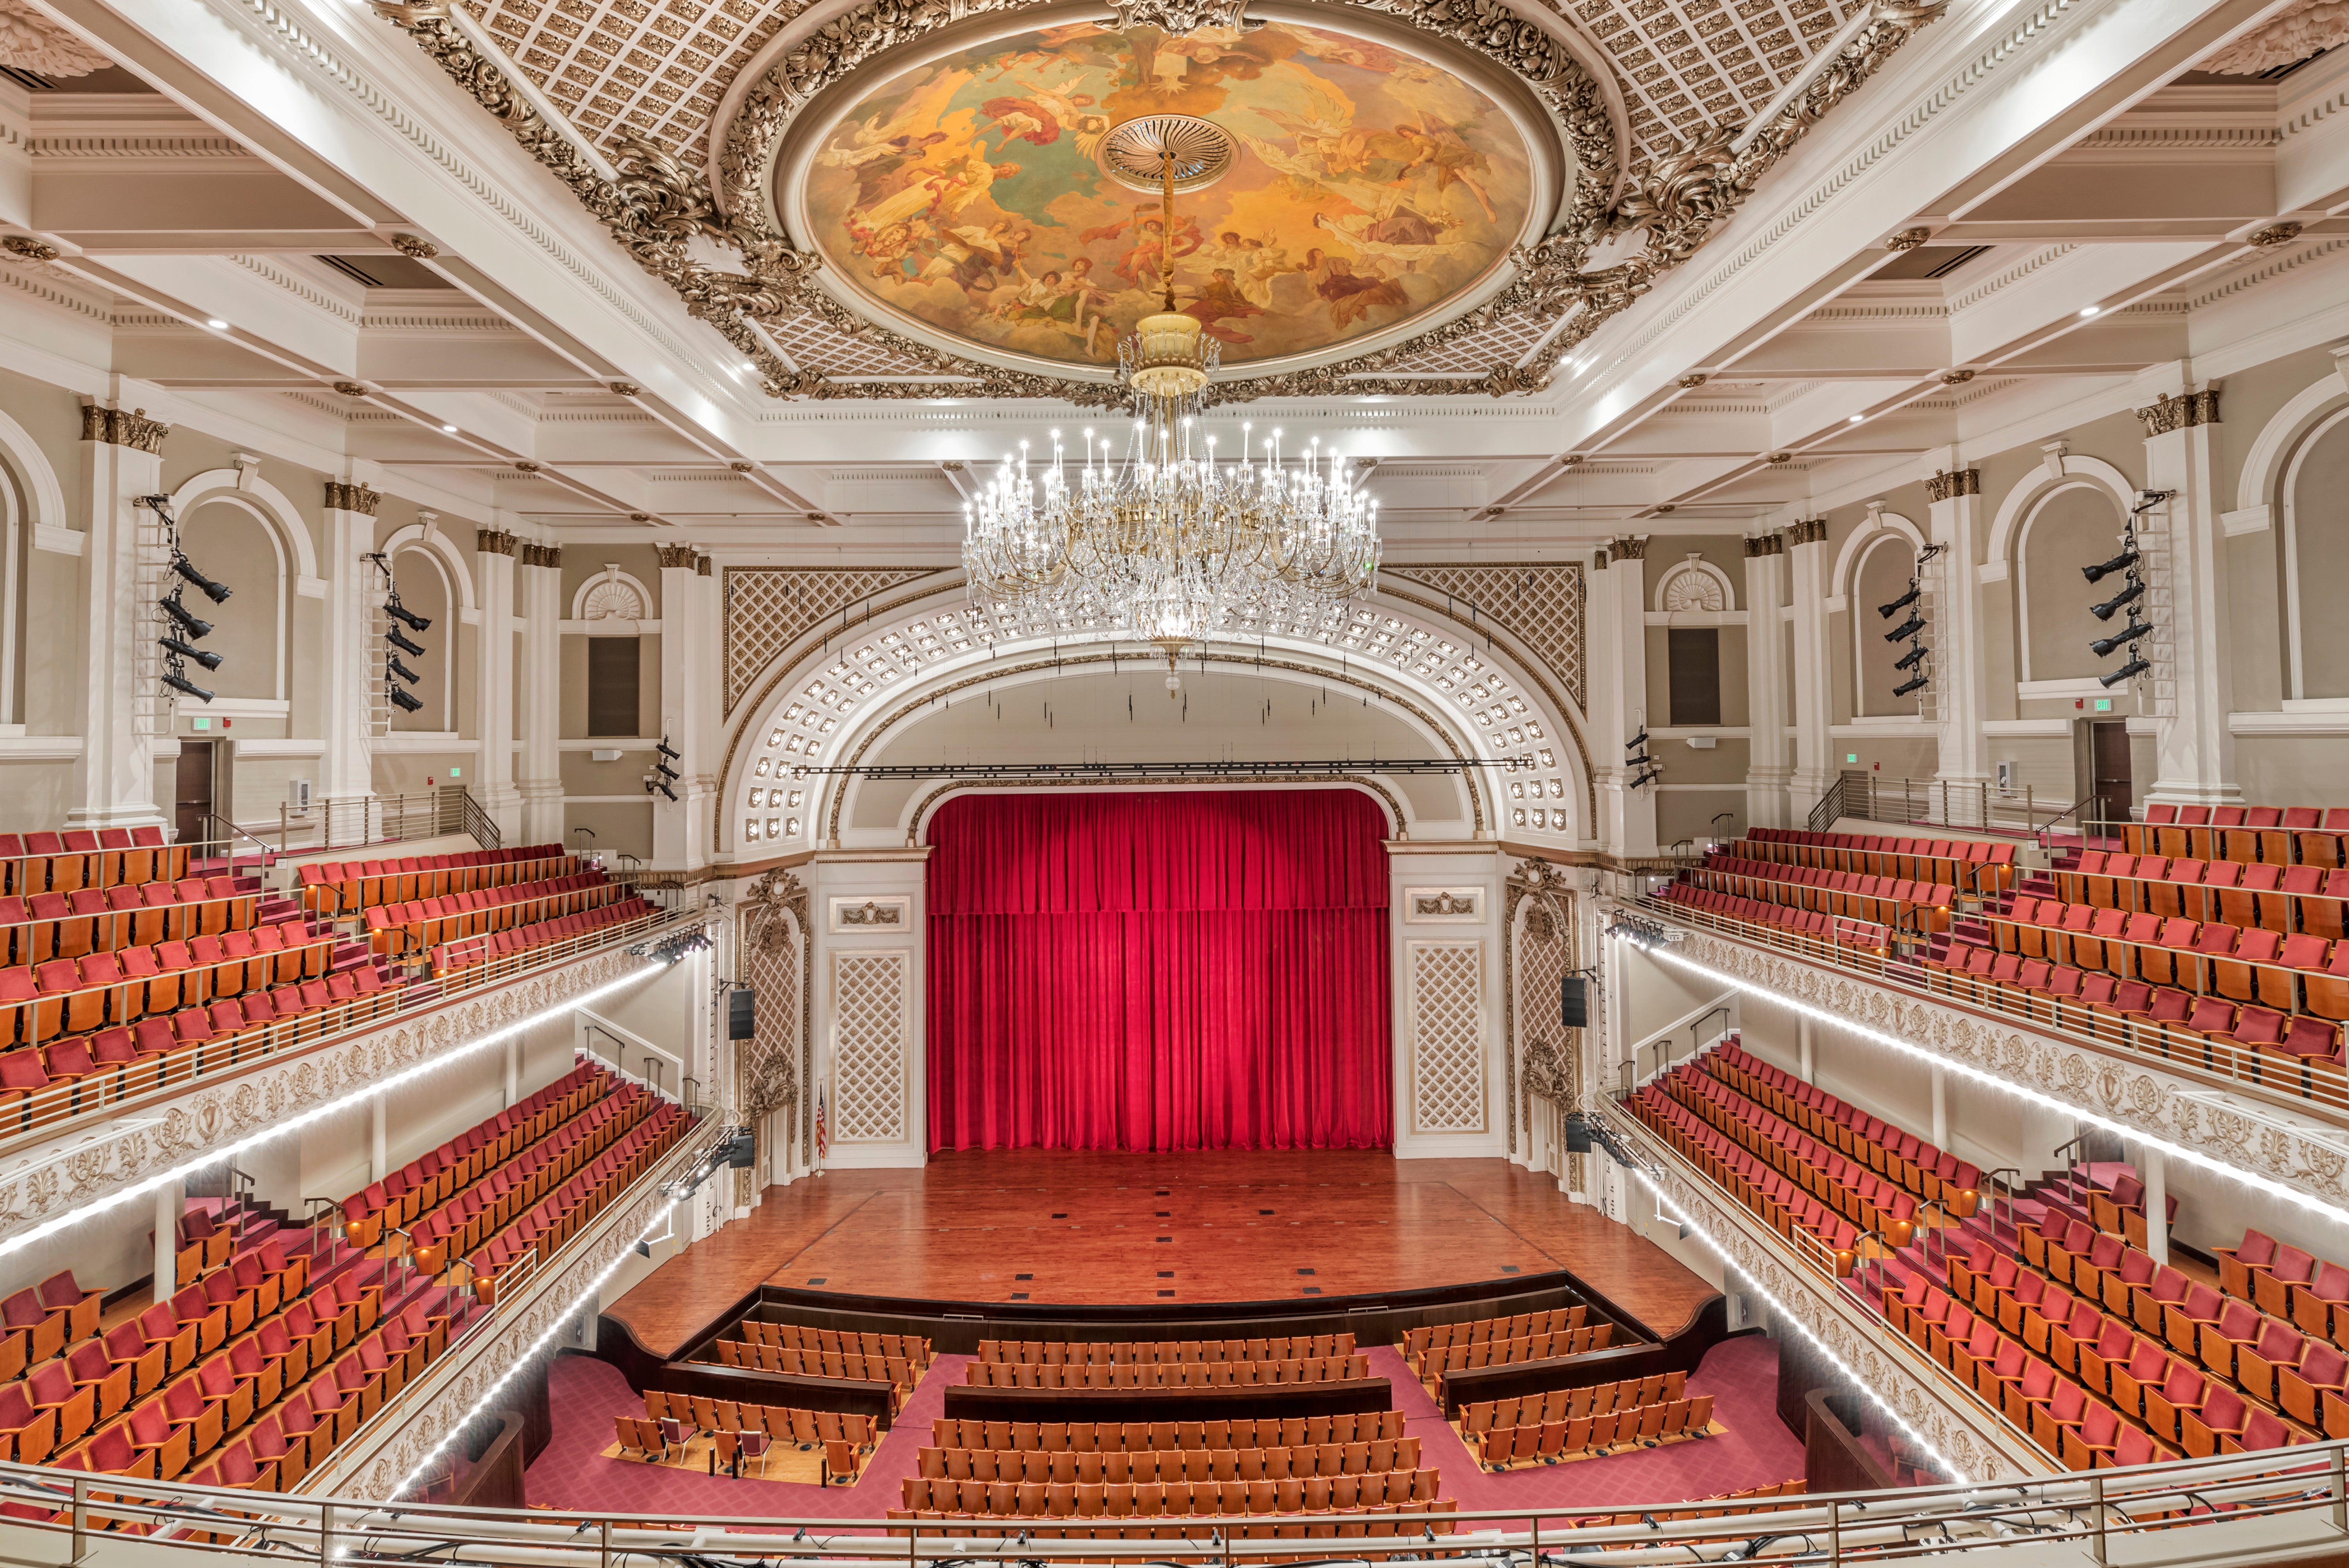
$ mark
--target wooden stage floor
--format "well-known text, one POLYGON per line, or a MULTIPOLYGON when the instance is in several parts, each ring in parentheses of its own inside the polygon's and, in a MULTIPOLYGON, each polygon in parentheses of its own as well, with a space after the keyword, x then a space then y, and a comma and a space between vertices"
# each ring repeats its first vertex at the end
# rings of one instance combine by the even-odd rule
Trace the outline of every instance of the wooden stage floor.
POLYGON ((1660 1248, 1557 1191, 1554 1181, 1496 1159, 1397 1161, 1388 1150, 1128 1154, 1021 1150, 936 1155, 925 1170, 839 1170, 768 1191, 752 1212, 663 1264, 608 1308, 655 1355, 670 1355, 757 1284, 921 1300, 1093 1305, 1296 1301, 1436 1287, 1569 1270, 1661 1335, 1677 1331, 1713 1291, 1660 1248))

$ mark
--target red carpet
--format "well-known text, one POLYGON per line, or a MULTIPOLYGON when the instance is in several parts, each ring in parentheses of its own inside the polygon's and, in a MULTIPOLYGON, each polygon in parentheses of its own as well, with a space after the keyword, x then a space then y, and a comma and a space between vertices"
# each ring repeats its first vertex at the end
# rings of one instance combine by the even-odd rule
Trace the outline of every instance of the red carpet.
MULTIPOLYGON (((1730 1429, 1723 1436, 1602 1459, 1500 1474, 1484 1474, 1392 1347, 1371 1348, 1372 1373, 1391 1378, 1409 1432, 1423 1439, 1423 1462, 1442 1471, 1444 1491, 1464 1510, 1539 1508, 1547 1517, 1628 1504, 1677 1501, 1775 1483, 1803 1473, 1803 1446, 1775 1415, 1775 1351, 1770 1340, 1755 1335, 1717 1346, 1691 1379, 1690 1391, 1715 1396, 1715 1419, 1730 1429)), ((916 1472, 916 1449, 927 1444, 947 1386, 962 1379, 969 1357, 940 1355, 854 1486, 830 1488, 761 1480, 753 1473, 737 1480, 600 1456, 614 1441, 613 1417, 644 1408, 616 1368, 593 1357, 564 1354, 549 1370, 554 1439, 526 1472, 527 1501, 560 1511, 594 1509, 681 1522, 743 1516, 875 1520, 900 1502, 902 1480, 916 1472)))

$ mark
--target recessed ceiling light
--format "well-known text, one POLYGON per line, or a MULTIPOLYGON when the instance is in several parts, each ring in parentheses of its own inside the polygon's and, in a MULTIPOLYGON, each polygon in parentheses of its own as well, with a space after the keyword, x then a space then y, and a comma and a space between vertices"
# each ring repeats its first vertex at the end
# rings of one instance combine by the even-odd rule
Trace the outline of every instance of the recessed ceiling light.
POLYGON ((1847 423, 1857 424, 1864 421, 1865 416, 1861 414, 1854 414, 1848 418, 1847 423))
POLYGON ((453 434, 458 433, 458 427, 452 424, 444 424, 440 426, 441 433, 453 434))
POLYGON ((207 327, 215 330, 226 330, 230 325, 224 320, 217 318, 209 318, 206 323, 207 327))
POLYGON ((2093 305, 2082 308, 2077 314, 2084 318, 2095 316, 2098 314, 2100 307, 2093 305))

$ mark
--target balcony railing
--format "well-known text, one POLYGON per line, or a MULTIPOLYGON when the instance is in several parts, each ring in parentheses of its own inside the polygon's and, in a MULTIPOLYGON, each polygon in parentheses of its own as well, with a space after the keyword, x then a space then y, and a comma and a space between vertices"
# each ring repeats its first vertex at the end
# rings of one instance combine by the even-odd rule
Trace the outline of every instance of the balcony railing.
POLYGON ((324 1049, 363 1033, 604 951, 665 935, 701 920, 699 911, 658 911, 453 971, 448 975, 369 995, 293 1019, 252 1027, 231 1037, 191 1044, 0 1101, 0 1154, 129 1117, 188 1091, 291 1056, 324 1049))
POLYGON ((1839 819, 2034 837, 2075 810, 2076 803, 2067 796, 2039 801, 2032 786, 2003 791, 1992 783, 1887 776, 1874 771, 1847 770, 1840 772, 1811 812, 1806 825, 1813 831, 1826 831, 1839 819))
POLYGON ((1657 920, 1709 933, 1857 976, 1895 991, 2029 1028, 2043 1036, 2349 1127, 2349 1082, 2337 1068, 2199 1035, 2190 1037, 2150 1019, 2094 1010, 2075 1000, 2063 1001, 1970 976, 1928 967, 1913 958, 1848 946, 1779 927, 1738 921, 1706 910, 1644 894, 1634 902, 1657 920))

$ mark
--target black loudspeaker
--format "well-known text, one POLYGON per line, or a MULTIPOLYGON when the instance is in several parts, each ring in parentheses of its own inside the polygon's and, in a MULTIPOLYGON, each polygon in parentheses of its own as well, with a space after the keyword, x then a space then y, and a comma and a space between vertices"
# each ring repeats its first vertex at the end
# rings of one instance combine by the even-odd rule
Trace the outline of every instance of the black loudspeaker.
POLYGON ((728 993, 728 1039, 732 1040, 748 1040, 754 1037, 754 991, 747 987, 737 987, 728 993))
POLYGON ((1564 1119, 1563 1129, 1567 1153, 1588 1153, 1593 1151, 1594 1140, 1588 1122, 1580 1113, 1572 1113, 1564 1119))
POLYGON ((1580 1028, 1588 1026, 1588 977, 1568 975, 1561 979, 1561 1026, 1580 1028))
POLYGON ((749 1127, 737 1129, 727 1142, 719 1146, 725 1157, 724 1162, 728 1168, 739 1170, 752 1168, 755 1161, 755 1135, 749 1127))

